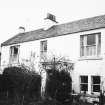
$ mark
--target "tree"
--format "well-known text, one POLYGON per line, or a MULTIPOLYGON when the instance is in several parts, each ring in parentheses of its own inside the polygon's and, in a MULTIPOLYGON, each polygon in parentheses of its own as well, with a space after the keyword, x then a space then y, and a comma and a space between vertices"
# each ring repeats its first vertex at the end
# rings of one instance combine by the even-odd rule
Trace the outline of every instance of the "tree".
POLYGON ((72 80, 70 74, 73 69, 74 64, 70 61, 69 60, 64 58, 65 57, 61 58, 55 58, 55 57, 49 60, 44 60, 46 61, 42 62, 42 65, 46 72, 47 73, 47 77, 45 91, 45 96, 51 98, 49 99, 54 99, 60 102, 65 103, 69 103, 70 101, 70 96, 72 89, 72 80))

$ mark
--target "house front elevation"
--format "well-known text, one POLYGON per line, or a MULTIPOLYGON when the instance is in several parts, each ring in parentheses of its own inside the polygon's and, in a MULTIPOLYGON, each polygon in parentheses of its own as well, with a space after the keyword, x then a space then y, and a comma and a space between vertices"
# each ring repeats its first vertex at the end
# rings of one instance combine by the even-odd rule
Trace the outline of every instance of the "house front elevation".
POLYGON ((49 27, 36 30, 28 32, 24 32, 20 33, 1 44, 2 49, 1 52, 1 70, 3 71, 4 68, 10 66, 19 65, 24 63, 27 65, 33 64, 37 73, 39 70, 39 65, 42 57, 44 60, 46 57, 50 57, 54 55, 58 57, 67 57, 71 61, 74 63, 74 69, 72 72, 72 82, 73 90, 78 93, 81 93, 85 91, 86 93, 91 94, 99 94, 100 90, 104 91, 105 89, 105 15, 100 15, 102 16, 91 17, 93 18, 82 19, 80 20, 58 25, 55 21, 55 17, 52 16, 52 19, 48 18, 47 18, 50 23, 49 27))

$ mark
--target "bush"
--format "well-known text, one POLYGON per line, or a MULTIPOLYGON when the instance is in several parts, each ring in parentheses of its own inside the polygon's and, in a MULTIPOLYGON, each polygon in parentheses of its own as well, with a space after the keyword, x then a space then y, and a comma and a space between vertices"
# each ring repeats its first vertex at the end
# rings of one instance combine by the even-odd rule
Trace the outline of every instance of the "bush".
POLYGON ((9 95, 8 97, 12 99, 11 100, 14 100, 13 104, 15 102, 18 105, 22 105, 20 104, 26 103, 33 100, 39 100, 41 92, 40 94, 40 92, 41 88, 40 90, 41 86, 41 76, 36 73, 32 71, 27 70, 25 67, 7 67, 9 68, 5 68, 2 77, 1 75, 2 79, 0 81, 1 84, 3 84, 2 88, 4 91, 8 91, 9 95))
POLYGON ((60 71, 56 70, 48 70, 47 73, 48 73, 48 77, 46 85, 46 92, 47 96, 60 102, 66 104, 66 103, 70 103, 71 101, 71 94, 70 96, 72 89, 72 81, 69 73, 64 70, 60 71))

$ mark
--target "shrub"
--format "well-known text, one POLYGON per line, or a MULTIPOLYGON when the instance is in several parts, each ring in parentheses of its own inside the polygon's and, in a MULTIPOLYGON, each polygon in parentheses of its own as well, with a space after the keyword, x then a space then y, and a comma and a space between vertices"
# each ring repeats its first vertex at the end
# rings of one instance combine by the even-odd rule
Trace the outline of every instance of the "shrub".
POLYGON ((14 100, 14 102, 18 105, 20 105, 24 103, 24 102, 28 102, 32 100, 38 100, 40 98, 40 94, 41 80, 41 76, 34 72, 35 71, 30 71, 24 67, 7 67, 9 68, 5 68, 2 76, 3 77, 3 81, 4 87, 6 87, 5 91, 6 90, 11 94, 9 95, 12 99, 10 100, 14 100))
POLYGON ((71 95, 72 85, 72 81, 69 73, 64 70, 60 71, 56 70, 48 70, 47 73, 48 73, 48 77, 46 85, 46 92, 47 96, 60 102, 66 104, 66 103, 70 103, 71 99, 70 101, 71 98, 70 93, 71 95))

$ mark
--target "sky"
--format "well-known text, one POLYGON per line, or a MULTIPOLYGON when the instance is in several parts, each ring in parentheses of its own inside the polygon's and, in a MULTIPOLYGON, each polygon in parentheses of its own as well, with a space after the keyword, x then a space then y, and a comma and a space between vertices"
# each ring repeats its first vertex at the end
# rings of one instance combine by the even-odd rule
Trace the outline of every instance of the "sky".
POLYGON ((92 17, 100 15, 104 15, 105 13, 105 0, 0 0, 0 44, 7 40, 8 39, 19 33, 19 29, 17 29, 21 26, 25 27, 26 31, 35 30, 41 28, 43 28, 44 21, 44 17, 45 19, 47 13, 50 13, 55 15, 59 24, 65 23, 81 19, 85 18, 92 17))

